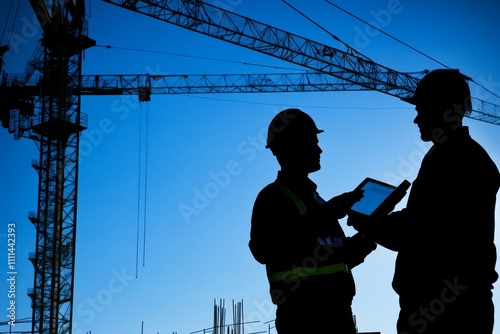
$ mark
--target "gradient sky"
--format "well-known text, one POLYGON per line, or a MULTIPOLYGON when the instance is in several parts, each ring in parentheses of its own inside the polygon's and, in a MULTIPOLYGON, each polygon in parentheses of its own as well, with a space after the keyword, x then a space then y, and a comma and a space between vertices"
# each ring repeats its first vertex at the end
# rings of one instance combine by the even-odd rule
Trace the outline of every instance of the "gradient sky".
MULTIPOLYGON (((322 154, 322 169, 311 175, 324 199, 351 190, 367 176, 393 183, 406 179, 413 181, 428 144, 420 141, 413 107, 388 94, 367 92, 346 92, 178 95, 153 95, 150 103, 139 103, 136 96, 83 96, 81 110, 89 115, 89 128, 81 134, 73 333, 140 333, 143 322, 145 333, 192 333, 212 326, 214 300, 226 299, 228 325, 232 318, 231 302, 243 301, 247 333, 265 331, 275 314, 270 301, 264 267, 255 261, 248 249, 251 209, 258 191, 274 179, 279 167, 271 153, 264 149, 266 127, 277 112, 288 107, 298 107, 311 115, 324 132, 319 137, 322 154)), ((473 96, 500 105, 500 41, 498 17, 500 1, 436 0, 334 1, 337 5, 413 47, 417 52, 323 1, 310 1, 307 6, 296 0, 290 2, 329 32, 381 65, 403 72, 430 70, 445 66, 458 69, 476 81, 470 85, 473 96)), ((193 74, 266 73, 302 71, 295 65, 196 33, 96 0, 87 1, 89 34, 99 45, 84 52, 83 74, 193 74)), ((2 276, 6 276, 6 235, 8 222, 17 223, 17 319, 31 317, 30 300, 25 291, 33 285, 33 269, 27 255, 35 250, 35 228, 26 217, 37 208, 37 175, 31 166, 32 159, 40 159, 35 143, 25 138, 16 141, 4 128, 0 133, 0 187, 2 276)), ((360 331, 377 331, 393 334, 399 309, 397 297, 391 287, 395 253, 380 247, 353 271, 357 286, 353 307, 360 331)), ((343 50, 344 46, 279 0, 208 0, 210 4, 219 5, 240 14, 343 50)), ((4 57, 6 73, 22 73, 42 32, 27 1, 21 2, 15 23, 6 17, 9 1, 1 1, 0 18, 4 45, 10 35, 16 43, 4 57)), ((466 118, 471 134, 500 166, 500 126, 466 118)), ((1 279, 0 309, 7 310, 7 284, 1 279)), ((30 324, 19 324, 14 330, 30 330, 30 324)), ((355 232, 341 220, 347 235, 355 232)), ((500 306, 500 298, 495 289, 494 301, 500 306)), ((0 326, 0 332, 8 332, 8 326, 0 326)), ((500 208, 495 215, 500 222, 500 208)))

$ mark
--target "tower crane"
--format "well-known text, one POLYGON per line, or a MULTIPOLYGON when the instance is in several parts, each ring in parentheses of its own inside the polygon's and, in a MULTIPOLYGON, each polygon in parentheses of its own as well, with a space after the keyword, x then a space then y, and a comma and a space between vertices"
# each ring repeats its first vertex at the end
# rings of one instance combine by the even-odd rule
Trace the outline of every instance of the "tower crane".
MULTIPOLYGON (((140 101, 149 101, 152 94, 232 93, 253 92, 284 92, 366 90, 377 91, 405 100, 411 95, 424 72, 412 73, 399 72, 376 63, 362 56, 334 48, 250 19, 198 0, 102 0, 107 2, 166 22, 305 67, 310 72, 296 73, 222 75, 81 75, 82 51, 95 45, 95 41, 87 36, 84 0, 66 1, 54 0, 49 8, 44 0, 29 0, 43 29, 41 48, 36 51, 36 58, 22 80, 11 80, 5 74, 0 88, 0 118, 3 124, 16 139, 23 137, 34 140, 40 152, 40 163, 35 165, 39 178, 37 213, 29 217, 36 228, 36 252, 31 259, 35 269, 33 290, 29 293, 32 299, 32 333, 71 333, 76 232, 79 135, 87 126, 87 116, 81 112, 81 95, 97 95, 138 94, 140 101), (27 84, 35 69, 43 74, 35 86, 27 84)), ((500 107, 478 99, 473 99, 473 111, 468 117, 500 126, 500 107)))
MULTIPOLYGON (((417 75, 397 71, 377 63, 363 56, 353 52, 347 52, 306 38, 260 22, 199 0, 102 0, 108 3, 211 37, 239 46, 243 47, 328 75, 335 76, 339 79, 371 90, 381 92, 405 100, 412 95, 420 78, 426 71, 417 72, 417 75)), ((467 117, 495 124, 500 124, 500 107, 488 102, 473 98, 473 112, 467 117)))
POLYGON ((34 266, 34 280, 33 289, 27 293, 32 297, 32 333, 71 333, 74 272, 77 205, 79 135, 86 127, 87 116, 81 112, 81 97, 71 92, 80 85, 82 58, 82 51, 94 45, 95 41, 87 37, 85 25, 85 4, 83 0, 54 2, 49 7, 43 0, 29 0, 43 31, 41 42, 43 49, 40 61, 42 77, 38 85, 36 93, 27 88, 10 86, 4 81, 0 95, 0 114, 3 123, 9 123, 16 139, 23 135, 35 141, 40 153, 39 165, 34 166, 38 172, 39 180, 37 213, 29 216, 36 229, 36 251, 30 259, 34 266), (14 117, 10 119, 11 111, 14 117))

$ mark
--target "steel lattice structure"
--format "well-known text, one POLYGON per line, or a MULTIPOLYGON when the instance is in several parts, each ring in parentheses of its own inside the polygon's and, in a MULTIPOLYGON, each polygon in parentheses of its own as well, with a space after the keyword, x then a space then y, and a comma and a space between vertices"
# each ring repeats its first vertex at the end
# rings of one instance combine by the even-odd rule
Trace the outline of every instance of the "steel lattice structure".
MULTIPOLYGON (((81 96, 72 93, 80 86, 81 78, 82 50, 96 43, 85 35, 83 9, 56 3, 47 8, 43 1, 32 1, 32 5, 38 18, 44 29, 44 36, 41 40, 41 47, 36 52, 39 58, 35 61, 42 75, 34 94, 33 87, 11 86, 0 95, 2 108, 6 108, 9 113, 9 132, 14 133, 14 138, 27 137, 34 140, 40 152, 40 159, 34 166, 39 176, 37 213, 29 216, 36 229, 36 251, 30 258, 34 266, 34 288, 28 292, 32 299, 32 333, 72 333, 72 315, 76 230, 79 138, 80 132, 86 128, 87 116, 81 113, 81 96)), ((27 72, 24 80, 28 80, 32 73, 27 72)))
MULTIPOLYGON (((309 39, 260 22, 198 0, 102 0, 104 1, 177 26, 246 48, 292 63, 302 66, 311 70, 336 77, 340 80, 351 83, 358 87, 364 87, 370 90, 381 92, 405 100, 413 94, 417 84, 426 71, 419 72, 415 75, 397 71, 377 63, 351 50, 347 52, 309 39)), ((473 99, 473 110, 467 117, 486 122, 500 125, 500 107, 496 105, 477 99, 473 99)))

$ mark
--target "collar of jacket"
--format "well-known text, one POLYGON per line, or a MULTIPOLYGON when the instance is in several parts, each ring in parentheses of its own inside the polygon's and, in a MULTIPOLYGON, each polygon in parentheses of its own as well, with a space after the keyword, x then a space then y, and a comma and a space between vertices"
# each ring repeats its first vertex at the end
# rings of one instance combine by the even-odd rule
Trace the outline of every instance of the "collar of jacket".
POLYGON ((303 178, 298 178, 293 175, 288 174, 282 171, 278 171, 277 179, 276 181, 287 188, 294 193, 298 195, 307 194, 313 195, 317 189, 317 185, 311 180, 307 177, 303 178))

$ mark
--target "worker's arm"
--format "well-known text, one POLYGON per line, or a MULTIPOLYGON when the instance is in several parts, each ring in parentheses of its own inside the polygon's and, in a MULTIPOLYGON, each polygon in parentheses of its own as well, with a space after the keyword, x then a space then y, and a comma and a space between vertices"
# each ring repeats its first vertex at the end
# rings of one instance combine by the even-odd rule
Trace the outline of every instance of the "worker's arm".
POLYGON ((371 217, 353 213, 349 215, 347 224, 354 227, 359 232, 363 234, 367 238, 374 241, 384 247, 394 251, 399 251, 401 247, 401 241, 405 239, 405 234, 407 233, 408 219, 406 209, 404 209, 398 212, 394 212, 387 216, 371 217))

